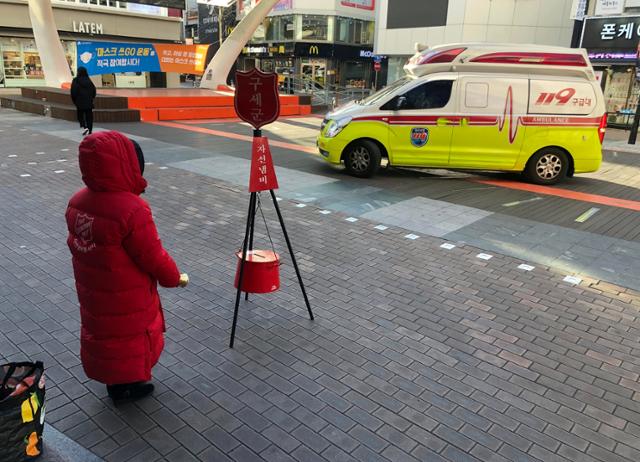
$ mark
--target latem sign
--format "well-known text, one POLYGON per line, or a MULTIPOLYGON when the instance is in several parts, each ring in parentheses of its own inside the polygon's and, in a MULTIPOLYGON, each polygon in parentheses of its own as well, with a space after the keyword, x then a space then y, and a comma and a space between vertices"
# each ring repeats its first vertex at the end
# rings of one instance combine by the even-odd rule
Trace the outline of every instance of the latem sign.
POLYGON ((101 23, 88 22, 76 21, 72 21, 72 28, 73 32, 86 34, 99 35, 103 35, 104 31, 103 24, 101 23))

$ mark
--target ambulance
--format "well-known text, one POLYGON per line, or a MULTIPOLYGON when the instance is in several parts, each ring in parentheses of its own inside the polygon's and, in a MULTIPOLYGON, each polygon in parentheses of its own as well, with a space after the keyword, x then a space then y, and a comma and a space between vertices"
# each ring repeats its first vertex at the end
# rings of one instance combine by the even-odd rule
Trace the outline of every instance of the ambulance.
POLYGON ((390 166, 520 172, 531 182, 549 186, 578 173, 597 172, 602 162, 602 145, 607 122, 603 94, 585 50, 531 45, 501 44, 454 44, 430 48, 421 46, 405 67, 407 76, 365 99, 351 103, 328 114, 323 122, 317 142, 321 155, 331 164, 344 164, 348 173, 358 177, 372 177, 378 170, 384 157, 390 166))

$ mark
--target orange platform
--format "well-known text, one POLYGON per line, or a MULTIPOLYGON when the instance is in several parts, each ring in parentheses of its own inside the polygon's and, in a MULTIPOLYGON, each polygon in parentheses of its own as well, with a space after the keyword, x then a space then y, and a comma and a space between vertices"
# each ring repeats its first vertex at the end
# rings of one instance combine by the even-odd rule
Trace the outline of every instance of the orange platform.
MULTIPOLYGON (((127 98, 129 109, 135 109, 140 111, 140 121, 149 121, 192 120, 237 118, 234 106, 234 96, 233 91, 217 91, 194 88, 186 88, 182 89, 102 89, 97 92, 105 96, 115 96, 127 98)), ((311 113, 311 105, 301 104, 299 96, 289 95, 280 95, 281 115, 285 116, 300 115, 307 115, 311 113)))

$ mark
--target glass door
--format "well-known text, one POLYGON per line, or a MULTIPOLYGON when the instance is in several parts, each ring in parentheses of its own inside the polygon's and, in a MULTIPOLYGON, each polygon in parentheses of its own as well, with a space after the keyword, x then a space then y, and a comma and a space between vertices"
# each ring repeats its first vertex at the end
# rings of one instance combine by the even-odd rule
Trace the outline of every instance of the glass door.
POLYGON ((317 89, 319 87, 323 89, 326 85, 327 69, 327 60, 310 60, 312 61, 303 62, 301 68, 303 79, 317 89))

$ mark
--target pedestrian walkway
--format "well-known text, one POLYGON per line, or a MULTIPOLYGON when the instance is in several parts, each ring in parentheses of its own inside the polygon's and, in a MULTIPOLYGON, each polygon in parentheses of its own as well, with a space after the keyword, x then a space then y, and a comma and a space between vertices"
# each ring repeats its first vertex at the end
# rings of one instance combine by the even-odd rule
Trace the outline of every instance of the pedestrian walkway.
MULTIPOLYGON (((242 303, 235 350, 228 349, 234 292, 235 252, 241 243, 248 200, 245 187, 155 160, 144 172, 150 183, 145 197, 152 205, 162 238, 193 283, 183 291, 162 291, 168 331, 165 351, 154 373, 156 395, 141 402, 114 408, 101 385, 86 379, 79 360, 79 317, 64 223, 65 202, 81 184, 76 158, 77 144, 69 140, 78 130, 71 124, 57 136, 40 130, 47 120, 28 116, 8 122, 0 110, 0 281, 0 360, 41 359, 47 367, 47 422, 105 461, 389 461, 513 461, 636 462, 640 460, 639 293, 593 279, 571 278, 552 269, 483 249, 413 232, 401 227, 285 199, 281 203, 317 319, 309 322, 290 262, 286 258, 282 268, 283 290, 242 303)), ((257 226, 256 245, 269 245, 264 230, 257 226)), ((265 207, 271 230, 277 228, 273 209, 265 207)), ((284 172, 281 182, 285 193, 289 176, 284 172)), ((276 235, 275 245, 283 250, 283 239, 276 235)))
POLYGON ((607 129, 607 133, 605 138, 604 147, 607 150, 640 154, 640 139, 633 145, 628 144, 630 132, 626 130, 616 129, 607 129))

